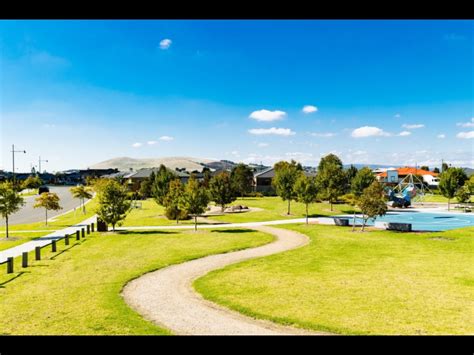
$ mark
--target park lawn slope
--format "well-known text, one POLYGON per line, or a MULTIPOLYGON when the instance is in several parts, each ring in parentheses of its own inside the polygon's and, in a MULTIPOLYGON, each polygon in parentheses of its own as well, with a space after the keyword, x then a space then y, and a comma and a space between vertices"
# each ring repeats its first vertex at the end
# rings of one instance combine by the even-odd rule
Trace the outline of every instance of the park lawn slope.
MULTIPOLYGON (((166 231, 158 232, 144 231, 140 232, 94 233, 73 245, 63 253, 55 253, 56 257, 52 260, 49 246, 43 249, 43 259, 36 262, 30 252, 30 268, 21 269, 19 257, 15 259, 15 274, 5 274, 5 265, 1 266, 0 281, 0 334, 32 334, 36 335, 51 334, 93 335, 106 334, 168 334, 167 330, 158 327, 147 321, 127 306, 119 293, 127 282, 147 272, 178 263, 212 254, 226 252, 265 244, 273 240, 273 236, 259 232, 247 230, 215 230, 217 231, 182 232, 166 231)), ((64 244, 60 241, 58 252, 66 250, 64 244)))
MULTIPOLYGON (((156 225, 172 226, 177 225, 176 220, 170 220, 164 215, 165 211, 164 207, 160 206, 152 199, 148 199, 137 202, 142 206, 138 208, 132 208, 125 219, 122 225, 127 227, 134 226, 158 226, 156 225)), ((187 220, 179 221, 179 224, 193 224, 194 220, 192 219, 187 220)))
POLYGON ((263 258, 247 261, 212 272, 195 282, 196 290, 208 299, 248 315, 311 329, 342 334, 474 334, 474 227, 435 233, 401 233, 385 231, 355 232, 343 227, 315 225, 288 225, 284 227, 310 236, 311 244, 302 248, 263 258))
MULTIPOLYGON (((305 217, 305 204, 293 201, 291 202, 290 215, 287 215, 287 201, 283 201, 280 197, 247 197, 238 199, 230 205, 243 205, 260 209, 262 211, 257 211, 238 213, 230 213, 223 215, 209 217, 214 220, 223 222, 234 223, 279 220, 301 218, 305 217)), ((331 212, 329 203, 315 203, 309 205, 309 216, 313 217, 352 213, 354 209, 350 206, 345 204, 334 204, 331 212)))
POLYGON ((6 238, 6 233, 0 231, 0 251, 14 247, 24 243, 46 235, 51 233, 49 232, 29 232, 11 231, 9 234, 9 238, 6 238))

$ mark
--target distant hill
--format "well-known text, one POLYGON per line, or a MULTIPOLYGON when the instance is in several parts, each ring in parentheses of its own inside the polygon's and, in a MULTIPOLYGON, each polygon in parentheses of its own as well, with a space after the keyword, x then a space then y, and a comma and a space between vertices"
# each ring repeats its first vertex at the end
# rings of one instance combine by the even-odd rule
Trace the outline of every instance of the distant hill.
POLYGON ((218 162, 210 159, 187 157, 173 157, 155 158, 141 159, 126 157, 119 157, 100 162, 89 167, 93 169, 100 169, 115 168, 121 171, 129 171, 130 169, 137 170, 143 168, 149 168, 158 167, 162 164, 173 170, 176 168, 184 168, 188 171, 192 171, 196 170, 201 171, 206 164, 218 162))
POLYGON ((344 164, 343 166, 344 168, 348 168, 352 165, 356 167, 358 169, 360 169, 364 167, 369 167, 370 169, 383 168, 395 168, 402 167, 399 165, 391 165, 373 164, 344 164))
POLYGON ((474 169, 470 168, 463 168, 464 171, 468 177, 469 177, 474 174, 474 169))

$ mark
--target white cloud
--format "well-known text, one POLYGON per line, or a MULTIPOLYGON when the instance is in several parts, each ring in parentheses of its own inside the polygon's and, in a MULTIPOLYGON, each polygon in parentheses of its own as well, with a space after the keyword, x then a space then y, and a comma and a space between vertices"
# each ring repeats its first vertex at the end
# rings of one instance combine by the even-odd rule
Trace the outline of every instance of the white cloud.
POLYGON ((164 50, 168 49, 171 45, 172 44, 172 40, 168 39, 164 39, 160 41, 160 48, 164 50))
POLYGON ((471 117, 471 122, 461 123, 457 123, 457 126, 468 128, 466 127, 474 127, 474 116, 472 119, 471 117))
POLYGON ((467 132, 462 132, 458 133, 456 137, 462 139, 470 139, 474 138, 474 131, 471 131, 467 132))
POLYGON ((328 138, 333 137, 337 134, 335 133, 328 132, 326 133, 322 133, 314 132, 309 134, 312 136, 317 137, 323 137, 328 138))
POLYGON ((161 136, 159 139, 159 140, 164 141, 170 141, 174 140, 174 138, 170 136, 161 136))
POLYGON ((142 146, 142 143, 137 142, 137 143, 132 144, 132 147, 137 148, 142 146))
POLYGON ((423 124, 403 124, 402 127, 408 129, 416 129, 425 127, 425 125, 423 124))
POLYGON ((265 129, 252 129, 248 130, 249 133, 255 135, 274 135, 289 136, 297 134, 289 128, 279 128, 271 127, 273 128, 265 129))
POLYGON ((399 133, 399 136, 407 136, 411 135, 411 132, 407 131, 403 131, 399 133))
POLYGON ((311 113, 319 111, 317 110, 319 109, 315 106, 309 105, 307 105, 303 107, 302 112, 306 113, 307 114, 311 113))
POLYGON ((438 137, 436 138, 443 139, 447 136, 444 134, 440 134, 436 136, 438 137))
POLYGON ((263 143, 258 143, 258 147, 266 147, 270 145, 267 143, 265 143, 261 142, 263 143))
POLYGON ((395 118, 399 118, 402 116, 398 113, 394 115, 395 118))
POLYGON ((359 138, 375 136, 389 136, 390 134, 377 127, 365 126, 356 129, 352 131, 351 136, 355 138, 359 138))
POLYGON ((271 111, 263 109, 261 110, 255 111, 250 114, 249 117, 258 121, 267 122, 281 120, 286 116, 286 112, 275 110, 277 111, 271 111))
POLYGON ((156 141, 148 141, 147 144, 150 145, 154 145, 158 142, 156 141))

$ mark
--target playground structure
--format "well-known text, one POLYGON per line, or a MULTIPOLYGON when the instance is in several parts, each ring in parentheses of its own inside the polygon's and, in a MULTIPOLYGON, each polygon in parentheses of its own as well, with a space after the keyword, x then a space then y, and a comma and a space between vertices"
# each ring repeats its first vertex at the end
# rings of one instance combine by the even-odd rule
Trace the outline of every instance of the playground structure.
POLYGON ((409 174, 393 187, 393 183, 386 183, 385 191, 386 190, 388 199, 392 202, 392 207, 399 208, 406 208, 410 207, 412 202, 419 202, 423 203, 424 197, 427 195, 432 194, 430 189, 426 187, 424 181, 418 176, 413 174, 409 174))

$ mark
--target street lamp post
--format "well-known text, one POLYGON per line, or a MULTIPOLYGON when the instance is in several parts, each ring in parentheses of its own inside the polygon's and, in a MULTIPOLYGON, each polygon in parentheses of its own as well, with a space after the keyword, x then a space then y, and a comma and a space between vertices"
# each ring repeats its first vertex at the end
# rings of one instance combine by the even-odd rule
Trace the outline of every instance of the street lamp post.
POLYGON ((41 162, 48 162, 48 160, 43 160, 42 161, 41 156, 39 156, 39 174, 41 174, 41 162))
POLYGON ((12 146, 12 156, 13 174, 13 182, 14 186, 16 184, 15 171, 15 153, 25 153, 26 155, 26 150, 19 150, 15 151, 15 148, 13 143, 12 146))

